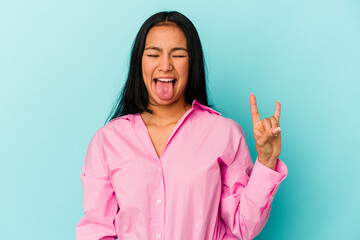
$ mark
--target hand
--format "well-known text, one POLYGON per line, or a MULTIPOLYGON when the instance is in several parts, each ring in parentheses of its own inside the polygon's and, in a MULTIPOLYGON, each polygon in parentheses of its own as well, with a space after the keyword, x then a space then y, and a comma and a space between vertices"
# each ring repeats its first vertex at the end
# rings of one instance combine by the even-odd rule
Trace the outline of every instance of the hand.
POLYGON ((274 115, 269 118, 260 119, 256 103, 256 99, 253 93, 251 93, 250 98, 250 106, 253 124, 253 132, 256 144, 256 148, 258 155, 258 161, 259 161, 266 166, 274 170, 281 150, 281 130, 279 126, 280 110, 281 106, 279 101, 276 102, 275 107, 275 111, 274 115))

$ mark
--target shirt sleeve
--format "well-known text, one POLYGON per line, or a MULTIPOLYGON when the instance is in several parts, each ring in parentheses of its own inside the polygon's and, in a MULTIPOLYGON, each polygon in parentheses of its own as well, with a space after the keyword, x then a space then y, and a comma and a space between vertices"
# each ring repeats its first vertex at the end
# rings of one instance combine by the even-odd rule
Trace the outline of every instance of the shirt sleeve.
POLYGON ((243 240, 252 239, 259 234, 264 227, 269 217, 272 202, 280 184, 287 175, 287 169, 285 164, 279 158, 275 170, 270 169, 256 160, 254 165, 253 165, 243 133, 239 125, 240 131, 239 137, 234 138, 237 143, 228 144, 235 146, 233 157, 224 165, 222 173, 222 190, 220 206, 221 210, 221 216, 226 225, 235 236, 243 240))
POLYGON ((116 235, 114 224, 114 219, 118 210, 118 206, 113 187, 109 177, 109 171, 102 145, 100 144, 99 137, 99 132, 97 132, 91 140, 86 151, 85 157, 81 173, 81 179, 84 193, 83 201, 84 215, 77 224, 76 231, 76 240, 111 240, 115 239, 116 235))

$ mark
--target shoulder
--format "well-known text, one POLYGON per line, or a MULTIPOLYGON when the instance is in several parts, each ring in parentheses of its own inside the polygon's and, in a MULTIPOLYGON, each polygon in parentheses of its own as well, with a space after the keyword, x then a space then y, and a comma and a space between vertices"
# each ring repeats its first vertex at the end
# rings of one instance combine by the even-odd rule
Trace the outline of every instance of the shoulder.
POLYGON ((133 127, 135 123, 136 115, 137 114, 128 114, 130 115, 126 115, 113 119, 98 129, 95 133, 93 137, 96 141, 101 142, 102 142, 106 139, 111 138, 117 136, 125 136, 133 127))
POLYGON ((233 119, 222 116, 219 112, 207 106, 201 104, 195 101, 194 102, 193 107, 196 113, 195 114, 197 118, 201 123, 201 124, 210 125, 213 127, 213 130, 221 132, 225 135, 235 135, 244 136, 244 132, 240 125, 235 121, 233 119))
POLYGON ((137 114, 129 114, 127 115, 121 116, 111 120, 107 124, 103 126, 103 128, 108 129, 116 128, 127 127, 131 126, 134 124, 135 120, 137 114))

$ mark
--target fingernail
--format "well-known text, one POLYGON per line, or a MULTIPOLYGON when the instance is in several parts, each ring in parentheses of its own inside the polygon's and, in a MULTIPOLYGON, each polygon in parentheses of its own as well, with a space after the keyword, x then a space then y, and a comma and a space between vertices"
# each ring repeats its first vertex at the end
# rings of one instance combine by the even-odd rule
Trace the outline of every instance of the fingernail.
POLYGON ((276 137, 277 135, 281 130, 281 129, 282 128, 279 127, 275 128, 272 132, 276 137))

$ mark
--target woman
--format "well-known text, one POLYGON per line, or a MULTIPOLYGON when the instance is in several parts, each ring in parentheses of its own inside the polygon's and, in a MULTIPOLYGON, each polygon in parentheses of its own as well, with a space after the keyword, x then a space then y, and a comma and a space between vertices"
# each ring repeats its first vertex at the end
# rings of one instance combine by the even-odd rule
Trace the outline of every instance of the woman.
POLYGON ((281 137, 279 125, 280 103, 276 103, 274 116, 260 121, 254 95, 249 96, 253 121, 253 129, 258 157, 253 167, 242 129, 233 120, 223 117, 208 106, 202 48, 196 29, 186 17, 177 12, 160 12, 150 17, 142 26, 136 38, 132 51, 129 74, 121 96, 109 123, 97 131, 89 144, 81 174, 84 191, 84 216, 77 225, 77 239, 163 239, 177 240, 230 239, 252 239, 262 230, 269 216, 272 200, 281 181, 286 177, 287 171, 286 166, 279 160, 281 137))

